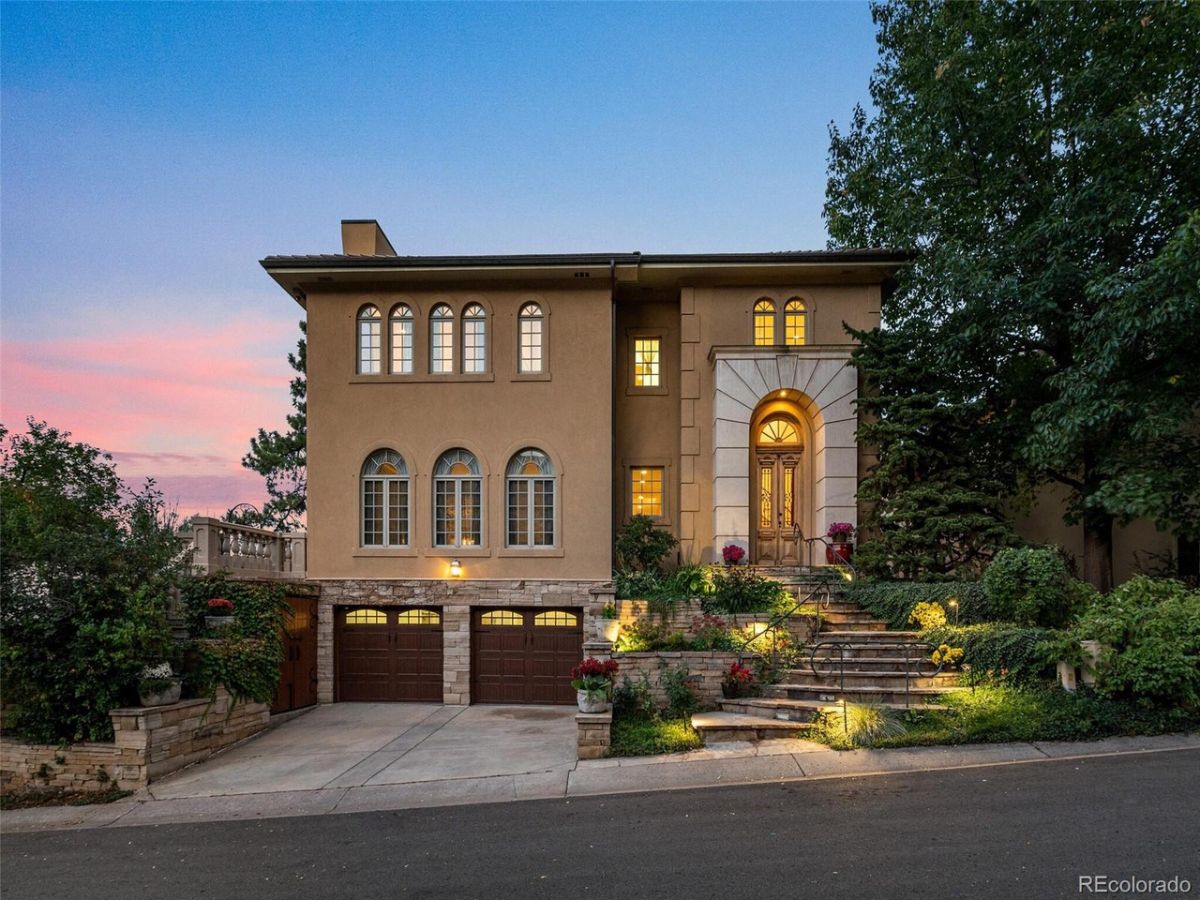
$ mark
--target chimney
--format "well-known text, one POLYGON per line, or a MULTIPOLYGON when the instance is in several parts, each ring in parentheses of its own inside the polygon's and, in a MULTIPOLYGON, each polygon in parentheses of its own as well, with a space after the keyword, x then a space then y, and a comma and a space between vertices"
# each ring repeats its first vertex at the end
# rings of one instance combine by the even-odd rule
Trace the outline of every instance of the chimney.
POLYGON ((345 219, 341 223, 343 254, 348 255, 383 256, 397 256, 396 252, 377 221, 373 219, 345 219))

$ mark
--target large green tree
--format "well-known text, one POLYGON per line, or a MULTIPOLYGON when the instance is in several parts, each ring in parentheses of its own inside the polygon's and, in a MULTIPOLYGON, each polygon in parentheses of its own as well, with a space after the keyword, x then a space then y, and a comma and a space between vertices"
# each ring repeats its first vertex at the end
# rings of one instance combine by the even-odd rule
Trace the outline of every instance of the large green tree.
POLYGON ((936 368, 930 383, 954 385, 947 404, 966 396, 983 406, 971 414, 988 423, 993 449, 1012 461, 1027 484, 1055 482, 1069 489, 1068 521, 1083 523, 1085 577, 1101 589, 1111 585, 1113 522, 1146 515, 1184 535, 1196 535, 1200 462, 1200 285, 1197 278, 1197 216, 1200 194, 1200 8, 1186 3, 962 3, 888 2, 872 5, 880 56, 870 85, 874 116, 856 108, 849 129, 832 128, 826 211, 832 246, 901 246, 919 254, 883 307, 885 327, 936 368))

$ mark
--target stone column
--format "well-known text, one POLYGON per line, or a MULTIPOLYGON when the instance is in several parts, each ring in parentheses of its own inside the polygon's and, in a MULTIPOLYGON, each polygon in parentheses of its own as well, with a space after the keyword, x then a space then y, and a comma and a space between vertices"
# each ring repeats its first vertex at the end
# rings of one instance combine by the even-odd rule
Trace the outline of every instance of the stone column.
POLYGON ((466 605, 445 605, 442 609, 443 635, 443 677, 444 681, 443 702, 448 705, 465 705, 470 703, 470 607, 466 605))

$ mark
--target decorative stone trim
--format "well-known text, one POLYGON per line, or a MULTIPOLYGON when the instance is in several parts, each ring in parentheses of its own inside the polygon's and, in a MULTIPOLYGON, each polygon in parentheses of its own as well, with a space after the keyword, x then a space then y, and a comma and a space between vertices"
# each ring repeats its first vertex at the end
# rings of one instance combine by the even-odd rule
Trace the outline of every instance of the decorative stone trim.
POLYGON ((612 714, 611 709, 607 712, 598 714, 579 713, 576 717, 577 727, 577 758, 582 760, 602 758, 606 756, 611 745, 611 734, 612 714))

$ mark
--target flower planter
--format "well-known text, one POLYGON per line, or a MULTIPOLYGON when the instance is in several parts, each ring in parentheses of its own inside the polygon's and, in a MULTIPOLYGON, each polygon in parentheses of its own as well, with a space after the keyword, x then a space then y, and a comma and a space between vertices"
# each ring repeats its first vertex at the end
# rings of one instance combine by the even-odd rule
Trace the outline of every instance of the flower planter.
POLYGON ((580 712, 593 714, 606 712, 608 703, 606 692, 590 692, 582 691, 577 691, 577 704, 580 712))
POLYGON ((599 640, 614 643, 617 639, 620 629, 620 622, 616 619, 601 618, 596 621, 597 636, 599 640))
POLYGON ((181 679, 176 678, 171 680, 171 685, 158 691, 144 689, 139 685, 139 700, 142 707, 152 707, 173 704, 179 702, 182 686, 181 679))
POLYGON ((235 616, 216 616, 206 615, 205 620, 206 626, 210 629, 220 631, 230 628, 235 622, 235 616))
POLYGON ((834 542, 826 547, 826 560, 829 565, 839 565, 851 562, 853 555, 853 545, 846 542, 834 542))

